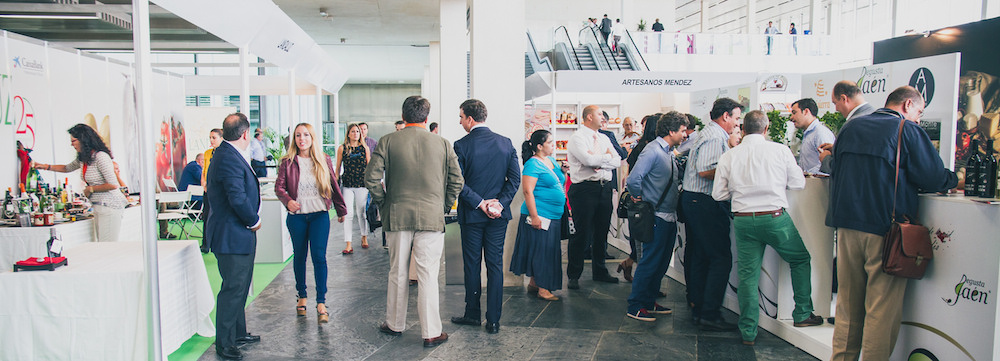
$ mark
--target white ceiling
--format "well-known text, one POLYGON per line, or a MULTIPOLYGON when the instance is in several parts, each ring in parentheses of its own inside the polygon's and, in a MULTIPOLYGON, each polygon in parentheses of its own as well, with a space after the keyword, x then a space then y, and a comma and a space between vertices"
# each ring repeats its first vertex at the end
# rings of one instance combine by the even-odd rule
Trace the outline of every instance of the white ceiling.
POLYGON ((428 43, 439 40, 439 0, 274 0, 277 5, 339 63, 350 73, 349 83, 419 83, 429 62, 428 43), (328 15, 324 17, 320 15, 320 8, 325 8, 328 15))

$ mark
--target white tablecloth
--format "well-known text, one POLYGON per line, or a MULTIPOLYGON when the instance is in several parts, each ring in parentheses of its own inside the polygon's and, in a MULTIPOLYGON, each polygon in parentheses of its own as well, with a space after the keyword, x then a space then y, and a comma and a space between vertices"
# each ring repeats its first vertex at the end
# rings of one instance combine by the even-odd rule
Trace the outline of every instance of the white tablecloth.
MULTIPOLYGON (((0 289, 5 294, 0 299, 0 360, 147 360, 146 286, 143 271, 142 245, 138 242, 84 243, 65 252, 70 264, 53 272, 44 271, 0 273, 0 289)), ((162 241, 158 245, 162 342, 164 359, 195 333, 208 337, 216 335, 210 314, 214 306, 214 299, 197 242, 193 241, 162 241)))
MULTIPOLYGON (((68 250, 82 244, 95 242, 94 219, 88 219, 70 223, 63 223, 52 226, 34 227, 0 227, 0 273, 12 271, 15 262, 31 257, 46 257, 46 244, 50 237, 50 229, 55 228, 64 244, 64 250, 68 250)), ((139 241, 138 234, 142 220, 140 207, 129 207, 123 211, 119 241, 139 241)))

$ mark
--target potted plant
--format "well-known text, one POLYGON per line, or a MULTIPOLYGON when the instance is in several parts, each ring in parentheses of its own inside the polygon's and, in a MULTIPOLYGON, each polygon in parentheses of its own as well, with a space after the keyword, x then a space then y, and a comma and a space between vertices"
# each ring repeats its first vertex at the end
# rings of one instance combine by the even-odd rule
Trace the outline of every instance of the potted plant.
POLYGON ((639 31, 645 31, 646 27, 646 22, 642 19, 641 18, 636 29, 639 31))

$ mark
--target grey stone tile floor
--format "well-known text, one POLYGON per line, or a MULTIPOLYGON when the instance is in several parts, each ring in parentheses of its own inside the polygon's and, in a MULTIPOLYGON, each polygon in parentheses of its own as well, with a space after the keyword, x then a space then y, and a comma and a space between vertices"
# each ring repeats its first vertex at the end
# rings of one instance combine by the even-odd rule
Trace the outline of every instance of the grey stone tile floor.
MULTIPOLYGON (((608 284, 591 282, 589 262, 581 279, 581 289, 555 291, 562 300, 551 302, 541 300, 527 293, 523 287, 505 287, 500 333, 491 336, 481 327, 454 325, 449 319, 464 312, 464 286, 449 285, 440 287, 442 329, 450 336, 448 341, 435 348, 423 348, 416 309, 416 287, 411 285, 407 327, 402 336, 394 337, 378 332, 377 327, 384 320, 389 252, 381 247, 381 235, 371 238, 369 250, 360 248, 360 237, 355 233, 355 254, 347 256, 340 255, 344 242, 336 241, 339 229, 333 231, 327 254, 329 271, 327 302, 331 321, 326 324, 317 324, 311 262, 307 263, 307 282, 310 299, 308 316, 296 317, 294 307, 297 299, 291 262, 246 310, 249 331, 262 337, 261 343, 243 347, 244 360, 629 360, 817 360, 810 355, 762 329, 754 347, 742 345, 738 332, 702 332, 693 322, 685 301, 684 286, 668 277, 664 279, 662 289, 668 296, 657 301, 674 310, 674 314, 661 316, 654 322, 637 321, 625 316, 626 299, 631 289, 631 283, 608 284)), ((200 360, 218 360, 213 345, 200 360)), ((725 317, 732 322, 737 321, 734 313, 724 310, 725 317)), ((625 255, 613 249, 612 254, 622 259, 625 255)), ((443 267, 439 285, 445 285, 443 267)))

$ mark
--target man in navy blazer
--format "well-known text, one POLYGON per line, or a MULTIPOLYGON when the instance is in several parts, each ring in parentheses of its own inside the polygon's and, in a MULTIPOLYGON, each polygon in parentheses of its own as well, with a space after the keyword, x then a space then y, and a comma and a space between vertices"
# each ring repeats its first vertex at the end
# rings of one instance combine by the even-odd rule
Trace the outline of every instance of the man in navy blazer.
POLYGON ((248 295, 254 263, 256 244, 256 232, 260 227, 259 207, 261 203, 258 180, 250 165, 248 148, 250 143, 249 129, 250 125, 246 116, 240 113, 234 113, 225 118, 223 126, 223 143, 216 148, 206 177, 208 194, 211 210, 206 223, 205 238, 210 240, 210 248, 217 258, 219 271, 223 281, 217 299, 217 318, 216 353, 227 359, 241 359, 242 355, 237 346, 260 341, 260 337, 247 333, 244 307, 248 295))
POLYGON ((458 216, 461 229, 466 297, 466 307, 464 316, 451 318, 453 323, 478 326, 481 322, 481 266, 484 253, 487 271, 487 305, 485 330, 489 333, 498 333, 501 313, 503 277, 502 272, 502 255, 507 225, 511 218, 510 203, 520 184, 520 169, 516 152, 510 139, 495 133, 485 126, 488 111, 482 101, 470 99, 461 104, 459 115, 461 124, 468 134, 454 143, 455 150, 465 183, 459 195, 458 216))

